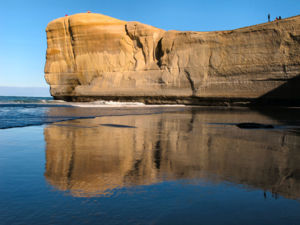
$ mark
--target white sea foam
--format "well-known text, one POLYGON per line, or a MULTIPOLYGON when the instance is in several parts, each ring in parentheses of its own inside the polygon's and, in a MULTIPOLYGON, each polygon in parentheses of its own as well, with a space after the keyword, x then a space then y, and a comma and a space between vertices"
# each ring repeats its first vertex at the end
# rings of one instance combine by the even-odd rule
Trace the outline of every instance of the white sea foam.
POLYGON ((145 104, 140 102, 123 102, 109 101, 105 101, 99 100, 101 101, 87 102, 75 102, 69 103, 73 106, 78 107, 124 107, 141 106, 145 106, 145 104))
POLYGON ((141 102, 123 102, 111 101, 107 101, 99 100, 101 101, 87 102, 73 102, 69 104, 75 107, 182 107, 185 105, 147 105, 141 102))
POLYGON ((66 101, 62 100, 50 100, 47 102, 54 103, 68 103, 66 101))

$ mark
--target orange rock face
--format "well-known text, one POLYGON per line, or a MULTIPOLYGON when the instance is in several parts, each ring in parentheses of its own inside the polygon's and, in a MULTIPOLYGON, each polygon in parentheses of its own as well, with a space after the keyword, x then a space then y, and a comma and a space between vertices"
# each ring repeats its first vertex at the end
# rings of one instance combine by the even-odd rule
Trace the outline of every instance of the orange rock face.
POLYGON ((51 94, 58 99, 87 101, 97 99, 137 100, 152 103, 180 103, 213 104, 219 102, 232 101, 254 102, 261 101, 299 103, 300 97, 299 93, 300 55, 300 16, 230 31, 204 32, 190 32, 166 31, 147 25, 136 22, 121 21, 107 16, 91 13, 83 13, 57 19, 49 23, 47 27, 47 42, 48 46, 45 69, 45 77, 51 88, 51 94))

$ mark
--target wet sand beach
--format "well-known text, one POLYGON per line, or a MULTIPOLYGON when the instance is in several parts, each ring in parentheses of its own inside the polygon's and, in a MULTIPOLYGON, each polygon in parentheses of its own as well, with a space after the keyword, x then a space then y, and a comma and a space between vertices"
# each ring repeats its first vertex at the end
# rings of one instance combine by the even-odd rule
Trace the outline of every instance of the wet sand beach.
MULTIPOLYGON (((114 108, 103 110, 103 116, 92 116, 92 112, 102 109, 89 109, 90 117, 51 123, 44 125, 0 130, 0 196, 2 200, 0 204, 0 218, 3 224, 64 224, 76 221, 76 224, 94 223, 113 224, 295 224, 299 223, 300 195, 300 125, 298 109, 273 110, 269 111, 261 110, 188 107, 147 109, 142 107, 132 108, 114 108), (252 123, 273 126, 267 127, 241 128, 240 123, 252 123)), ((84 109, 50 107, 47 111, 47 116, 74 114, 87 114, 84 109)))

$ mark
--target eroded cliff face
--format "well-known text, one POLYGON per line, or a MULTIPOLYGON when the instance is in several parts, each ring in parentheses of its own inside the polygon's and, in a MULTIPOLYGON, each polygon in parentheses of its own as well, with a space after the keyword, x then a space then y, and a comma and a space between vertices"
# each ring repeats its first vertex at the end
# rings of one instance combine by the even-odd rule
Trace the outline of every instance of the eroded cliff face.
POLYGON ((300 71, 300 16, 287 19, 230 31, 206 32, 190 32, 166 31, 150 26, 136 22, 126 22, 102 15, 90 13, 83 13, 57 19, 49 23, 47 27, 47 58, 45 68, 45 77, 51 88, 51 94, 58 99, 87 101, 97 99, 137 100, 152 103, 176 102, 187 103, 200 103, 206 100, 224 101, 226 99, 232 101, 252 101, 256 99, 279 100, 296 102, 300 101, 298 78, 300 71), (297 82, 296 87, 294 78, 297 82))

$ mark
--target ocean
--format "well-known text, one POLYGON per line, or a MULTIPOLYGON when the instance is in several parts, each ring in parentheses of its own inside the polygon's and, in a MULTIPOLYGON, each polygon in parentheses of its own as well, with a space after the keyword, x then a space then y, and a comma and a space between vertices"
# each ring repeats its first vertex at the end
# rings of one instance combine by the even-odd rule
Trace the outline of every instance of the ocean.
POLYGON ((45 98, 31 97, 0 97, 0 224, 300 224, 300 108, 261 108, 213 107, 145 105, 141 103, 123 103, 102 101, 87 103, 72 103, 45 98))
POLYGON ((50 107, 58 107, 61 105, 56 105, 53 98, 47 97, 22 97, 4 96, 0 96, 0 129, 4 129, 16 127, 21 127, 35 125, 40 125, 56 121, 67 119, 68 118, 54 118, 47 115, 47 109, 50 107))
POLYGON ((18 97, 10 96, 0 96, 0 129, 4 129, 18 127, 22 127, 38 125, 49 124, 56 122, 84 118, 93 118, 108 115, 114 116, 115 115, 125 115, 129 113, 157 113, 165 111, 168 111, 184 107, 183 105, 164 107, 158 105, 149 107, 141 103, 102 101, 98 101, 90 103, 72 103, 59 100, 55 100, 51 97, 36 97, 16 96, 18 97))

